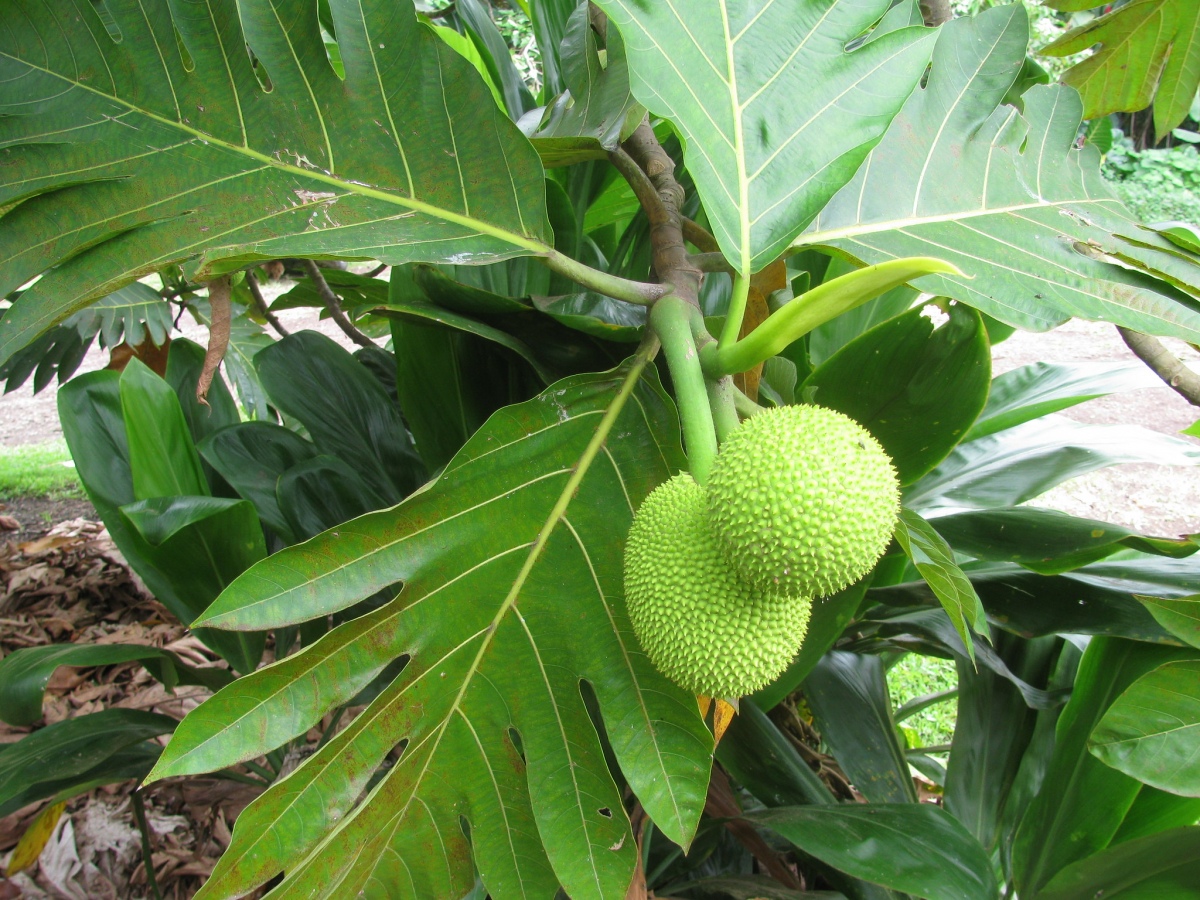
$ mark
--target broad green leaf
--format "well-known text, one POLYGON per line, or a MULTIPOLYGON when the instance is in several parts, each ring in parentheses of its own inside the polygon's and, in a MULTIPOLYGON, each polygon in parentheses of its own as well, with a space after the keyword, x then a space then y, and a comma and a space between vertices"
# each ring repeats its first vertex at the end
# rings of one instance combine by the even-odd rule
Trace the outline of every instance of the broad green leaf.
POLYGON ((880 442, 894 463, 902 485, 912 483, 940 463, 961 440, 985 404, 990 381, 991 351, 979 313, 958 304, 951 307, 949 321, 937 328, 918 308, 890 319, 854 339, 817 367, 798 390, 813 403, 840 411, 861 424, 880 442))
POLYGON ((851 177, 883 134, 927 67, 933 37, 925 29, 914 27, 891 31, 850 51, 845 47, 876 23, 891 4, 886 0, 831 0, 821 3, 756 3, 745 0, 694 0, 682 8, 676 3, 644 3, 633 0, 601 0, 598 4, 624 34, 633 95, 653 113, 668 118, 679 131, 685 147, 684 159, 723 253, 744 276, 772 262, 851 177))
MULTIPOLYGON (((1063 82, 1077 88, 1083 97, 1085 119, 1099 119, 1117 111, 1138 112, 1153 104, 1155 130, 1160 139, 1186 119, 1200 87, 1200 8, 1188 0, 1134 0, 1067 32, 1039 51, 1043 56, 1064 57, 1095 48, 1095 52, 1070 68, 1063 76, 1063 82)), ((1047 7, 1064 11, 1080 11, 1097 5, 1083 0, 1046 0, 1047 7)))
POLYGON ((457 18, 474 44, 491 76, 491 81, 501 89, 504 97, 503 107, 514 121, 536 104, 512 58, 512 54, 502 35, 493 20, 490 5, 482 0, 457 0, 454 11, 457 18))
POLYGON ((159 348, 164 345, 173 327, 173 315, 171 306, 157 291, 140 282, 135 282, 102 298, 91 307, 76 314, 68 324, 72 324, 84 335, 99 334, 105 347, 113 348, 124 341, 135 348, 148 339, 159 348))
POLYGON ((866 264, 913 256, 934 256, 957 266, 966 276, 936 275, 916 280, 914 288, 960 300, 1001 321, 1027 330, 1044 331, 1074 316, 1192 340, 1200 339, 1200 311, 1177 295, 1176 288, 1194 296, 1200 281, 1200 260, 1182 253, 1166 239, 1141 227, 1113 196, 1099 175, 1100 155, 1093 145, 1074 148, 1082 111, 1080 97, 1069 87, 1037 85, 1022 95, 1023 114, 1003 100, 1025 64, 1028 37, 1027 13, 1020 3, 994 7, 972 18, 956 18, 941 27, 927 84, 913 93, 879 145, 795 245, 824 246, 866 264))
POLYGON ((955 819, 940 808, 930 804, 905 803, 901 804, 848 804, 779 808, 746 814, 747 818, 782 835, 799 849, 854 876, 931 900, 995 900, 997 887, 989 858, 977 841, 955 819))
POLYGON ((804 681, 804 694, 814 718, 814 724, 849 779, 868 800, 874 803, 916 802, 917 798, 902 750, 898 743, 882 662, 879 657, 834 650, 825 655, 804 681))
POLYGON ((932 525, 910 510, 902 508, 896 530, 896 540, 939 600, 962 640, 970 658, 974 660, 974 647, 971 635, 972 630, 985 637, 989 635, 986 614, 979 597, 970 581, 955 561, 953 551, 932 525))
POLYGON ((1061 512, 1033 507, 1009 507, 966 512, 934 519, 931 525, 958 551, 981 560, 1016 562, 1033 571, 1049 575, 1062 573, 1104 558, 1124 548, 1175 558, 1192 556, 1200 547, 1191 540, 1148 537, 1118 525, 1070 516, 1061 512))
POLYGON ((541 166, 532 147, 498 108, 473 67, 418 21, 414 10, 405 4, 329 0, 346 79, 339 78, 325 53, 316 4, 292 0, 220 0, 186 7, 165 0, 78 7, 69 0, 12 0, 0 42, 0 113, 6 114, 8 163, 0 183, 0 205, 20 204, 6 213, 0 237, 0 294, 46 272, 0 323, 0 360, 73 311, 151 271, 179 261, 191 279, 238 266, 241 261, 291 256, 357 256, 398 264, 414 260, 488 261, 549 250, 541 166), (260 86, 247 46, 271 89, 260 86), (107 9, 114 32, 111 37, 100 12, 107 9))
POLYGON ((1184 900, 1196 896, 1196 889, 1200 882, 1200 826, 1173 829, 1120 844, 1064 868, 1036 896, 1036 900, 1094 900, 1099 897, 1109 900, 1184 900))
POLYGON ((199 454, 230 483, 240 496, 252 503, 260 519, 286 542, 294 544, 297 540, 277 499, 276 488, 279 477, 291 467, 315 457, 318 452, 314 445, 287 428, 268 422, 247 422, 223 429, 203 440, 198 446, 199 454))
POLYGON ((814 804, 832 804, 836 802, 832 793, 756 703, 743 703, 739 713, 735 716, 717 748, 717 759, 736 781, 768 807, 814 804))
POLYGON ((352 355, 326 336, 314 331, 296 332, 260 351, 253 359, 260 378, 275 406, 304 425, 318 449, 347 463, 372 487, 384 505, 398 502, 424 480, 424 470, 412 449, 399 409, 376 380, 352 355))
POLYGON ((305 540, 328 529, 386 505, 385 501, 351 468, 338 458, 323 454, 297 464, 280 475, 276 489, 278 501, 293 534, 300 540, 305 540))
POLYGON ((139 500, 180 495, 205 496, 209 494, 209 486, 175 390, 137 358, 131 358, 120 378, 121 407, 128 441, 129 457, 135 495, 139 500))
POLYGON ((113 708, 61 721, 38 730, 0 748, 0 805, 6 802, 31 786, 46 781, 59 782, 85 774, 118 752, 160 735, 171 733, 177 721, 159 714, 140 710, 113 708))
POLYGON ((1157 231, 1173 243, 1194 254, 1200 254, 1200 229, 1193 225, 1185 222, 1168 222, 1158 224, 1154 226, 1157 231))
POLYGON ((1035 895, 1065 866, 1095 854, 1109 844, 1142 784, 1102 763, 1087 751, 1087 739, 1107 708, 1135 679, 1169 661, 1195 658, 1195 651, 1163 647, 1112 638, 1093 637, 1080 665, 1072 695, 1059 720, 1054 749, 1039 793, 1029 806, 1017 832, 1013 850, 1014 881, 1021 895, 1035 895))
POLYGON ((1100 760, 1142 782, 1175 794, 1200 798, 1200 756, 1196 753, 1200 742, 1200 660, 1168 663, 1138 679, 1117 698, 1096 727, 1089 740, 1089 749, 1100 760))
POLYGON ((489 88, 498 107, 507 112, 505 105, 505 99, 500 89, 493 80, 486 63, 470 37, 460 33, 452 28, 430 22, 429 26, 437 36, 458 53, 472 65, 489 88))
POLYGON ((0 805, 0 814, 5 816, 30 805, 48 799, 52 802, 62 802, 97 787, 132 780, 140 781, 151 770, 161 751, 160 745, 153 741, 143 741, 112 753, 94 766, 78 774, 61 778, 52 778, 30 784, 0 805))
POLYGON ((800 685, 828 650, 832 648, 854 616, 863 600, 870 578, 864 579, 830 596, 814 599, 804 640, 796 657, 786 670, 773 683, 750 696, 762 710, 770 710, 800 685))
POLYGON ((798 891, 780 886, 779 882, 765 875, 727 875, 697 879, 669 889, 672 895, 691 900, 845 900, 845 894, 831 891, 798 891))
POLYGON ((560 49, 561 74, 566 90, 557 96, 534 118, 523 119, 521 123, 546 166, 568 165, 591 158, 605 158, 606 151, 615 149, 638 125, 646 111, 630 95, 629 76, 621 33, 615 28, 607 30, 603 61, 600 55, 597 35, 591 25, 588 3, 578 4, 567 21, 560 49))
POLYGON ((943 462, 904 492, 904 505, 922 513, 935 510, 955 511, 959 510, 1015 506, 1033 499, 1060 483, 1099 468, 1126 462, 1150 462, 1162 465, 1193 466, 1200 462, 1200 452, 1192 442, 1136 426, 1080 424, 1060 416, 1048 416, 959 445, 943 462))
POLYGON ((165 379, 175 392, 193 440, 197 444, 213 433, 241 421, 236 405, 223 379, 214 378, 207 395, 207 405, 202 404, 196 399, 195 392, 206 354, 205 348, 185 338, 177 338, 171 342, 165 379))
POLYGON ((1143 786, 1113 840, 1113 845, 1174 828, 1200 823, 1200 798, 1183 797, 1165 792, 1149 786, 1143 786))
POLYGON ((1142 363, 1098 363, 1078 362, 1067 364, 1036 362, 999 375, 993 379, 987 404, 964 440, 970 441, 1076 405, 1085 401, 1117 392, 1160 386, 1161 382, 1142 363))
POLYGON ((230 682, 233 678, 226 670, 213 667, 197 668, 184 663, 172 652, 149 646, 122 644, 57 644, 14 650, 0 662, 0 718, 11 725, 31 725, 42 717, 43 692, 55 670, 61 666, 86 667, 106 665, 129 661, 140 661, 169 691, 179 684, 199 684, 214 690, 230 682))
POLYGON ((625 343, 636 343, 640 338, 647 318, 647 308, 610 298, 595 291, 551 297, 532 296, 531 300, 537 309, 571 328, 602 339, 625 343))
MULTIPOLYGON (((958 690, 957 709, 950 755, 947 761, 944 788, 944 805, 990 853, 1005 839, 1003 817, 1039 718, 1046 710, 1032 709, 1016 685, 987 666, 976 667, 960 657, 956 661, 958 690)), ((1052 670, 1064 643, 1058 636, 1025 640, 997 630, 993 638, 995 651, 1016 677, 1039 688, 1047 689, 1052 670)))
POLYGON ((644 372, 645 352, 615 372, 569 378, 529 402, 499 411, 467 442, 435 482, 393 509, 369 514, 265 560, 229 588, 203 624, 255 628, 324 617, 398 581, 405 585, 397 600, 331 631, 316 644, 225 688, 187 718, 153 777, 212 770, 264 752, 307 730, 329 709, 345 703, 393 659, 409 657, 401 674, 350 728, 256 802, 247 829, 239 826, 213 896, 236 896, 286 869, 279 895, 341 897, 367 883, 409 885, 416 896, 462 895, 474 882, 471 854, 492 896, 552 895, 557 882, 574 898, 622 896, 633 873, 633 837, 580 692, 581 678, 592 684, 616 759, 633 790, 664 834, 687 846, 706 795, 712 743, 692 697, 664 680, 636 646, 621 600, 621 542, 637 503, 682 462, 675 411, 644 372), (405 753, 360 805, 353 806, 385 754, 403 740, 405 753), (460 816, 469 824, 473 844, 466 846, 460 816))
POLYGON ((1149 611, 1161 626, 1175 636, 1194 647, 1200 648, 1200 593, 1184 597, 1165 597, 1134 595, 1149 611))

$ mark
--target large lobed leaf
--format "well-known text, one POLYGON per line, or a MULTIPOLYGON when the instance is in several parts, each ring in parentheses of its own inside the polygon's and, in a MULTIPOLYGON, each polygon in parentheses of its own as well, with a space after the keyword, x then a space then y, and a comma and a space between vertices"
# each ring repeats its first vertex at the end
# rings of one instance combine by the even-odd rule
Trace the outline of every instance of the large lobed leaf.
POLYGON ((708 0, 645 2, 638 0, 599 0, 598 4, 623 31, 633 95, 652 112, 669 118, 685 140, 685 159, 722 251, 744 276, 770 263, 848 180, 881 137, 919 79, 928 62, 932 36, 919 26, 888 30, 850 51, 846 46, 864 33, 888 11, 889 0, 819 0, 815 2, 708 0))
POLYGON ((0 323, 0 361, 72 311, 167 263, 185 262, 193 277, 236 266, 232 259, 345 255, 398 263, 414 260, 477 261, 547 251, 547 229, 542 168, 533 149, 494 103, 474 67, 418 21, 408 2, 330 0, 344 80, 333 70, 322 39, 317 4, 293 0, 215 0, 202 4, 171 0, 112 0, 102 6, 62 0, 4 0, 0 7, 0 209, 11 206, 0 221, 0 295, 46 271, 0 323))
POLYGON ((1062 86, 1036 86, 1023 95, 1024 115, 1004 103, 1027 58, 1028 22, 1024 7, 1016 3, 942 25, 927 86, 913 93, 867 161, 799 239, 797 245, 823 245, 869 265, 910 256, 934 256, 955 264, 966 276, 934 275, 914 282, 923 290, 961 300, 1000 320, 1028 330, 1047 330, 1074 316, 1192 340, 1200 339, 1200 311, 1195 303, 1200 277, 1200 258, 1183 251, 1152 230, 1142 228, 1108 190, 1099 174, 1099 152, 1090 145, 1074 149, 1083 107, 1076 91, 1062 86))
POLYGON ((474 435, 432 485, 391 510, 371 513, 261 562, 229 588, 209 611, 205 625, 250 629, 325 616, 397 581, 406 585, 395 601, 329 632, 320 642, 225 688, 187 717, 154 776, 206 771, 256 756, 305 731, 330 708, 345 703, 393 659, 408 657, 404 670, 349 727, 242 813, 233 842, 201 896, 238 896, 286 869, 279 897, 351 897, 369 884, 390 896, 462 896, 474 884, 476 866, 492 897, 552 897, 559 884, 574 898, 623 896, 635 868, 635 841, 581 691, 581 680, 591 685, 623 775, 663 833, 684 846, 692 839, 706 793, 712 745, 693 698, 658 675, 637 645, 621 602, 622 537, 640 500, 682 462, 674 410, 656 386, 642 376, 645 352, 614 372, 560 381, 534 400, 499 411, 474 435), (354 806, 378 766, 398 743, 404 751, 362 802, 354 806))

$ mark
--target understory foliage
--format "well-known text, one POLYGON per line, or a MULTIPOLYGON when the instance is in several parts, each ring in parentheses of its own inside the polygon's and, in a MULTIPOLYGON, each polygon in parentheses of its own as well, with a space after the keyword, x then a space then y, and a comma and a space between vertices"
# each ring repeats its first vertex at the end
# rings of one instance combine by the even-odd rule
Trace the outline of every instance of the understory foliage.
MULTIPOLYGON (((446 7, 346 0, 103 0, 0 0, 0 365, 9 385, 59 383, 59 416, 83 486, 124 557, 161 603, 224 662, 198 667, 165 650, 131 645, 65 645, 16 651, 0 662, 0 718, 35 726, 54 670, 137 661, 166 685, 199 684, 213 694, 184 719, 112 709, 42 727, 0 751, 0 814, 115 782, 215 774, 261 785, 199 898, 235 898, 268 886, 270 897, 806 898, 970 900, 1185 896, 1200 883, 1200 574, 1192 538, 1152 535, 1027 505, 1055 485, 1110 464, 1197 465, 1194 442, 1130 426, 1083 425, 1056 414, 1086 400, 1155 383, 1140 365, 1032 365, 992 378, 991 349, 1018 328, 1044 331, 1075 317, 1200 342, 1200 233, 1181 225, 1156 231, 1110 192, 1083 116, 1106 115, 1094 71, 1116 61, 1098 53, 1055 85, 1033 59, 1025 7, 1003 5, 930 27, 915 0, 528 1, 542 82, 530 82, 481 0, 446 7), (624 550, 633 516, 652 490, 683 471, 703 487, 720 445, 763 408, 800 404, 831 408, 867 429, 894 465, 902 502, 893 538, 865 577, 812 603, 803 645, 782 675, 749 697, 696 697, 655 668, 634 634, 624 599, 624 550), (957 685, 892 708, 886 672, 912 654, 952 663, 957 685), (951 699, 958 711, 949 746, 920 746, 910 718, 951 699), (353 354, 315 330, 285 333, 278 312, 314 306, 360 347, 353 354), (171 331, 177 312, 210 327, 208 350, 171 331), (75 377, 81 356, 98 336, 114 365, 75 377), (267 306, 261 286, 283 272, 295 283, 267 306)), ((1150 91, 1169 124, 1190 76, 1170 56, 1150 91)), ((1087 21, 1111 35, 1144 30, 1131 4, 1087 21)), ((1179 51, 1189 35, 1184 0, 1161 0, 1179 51)))

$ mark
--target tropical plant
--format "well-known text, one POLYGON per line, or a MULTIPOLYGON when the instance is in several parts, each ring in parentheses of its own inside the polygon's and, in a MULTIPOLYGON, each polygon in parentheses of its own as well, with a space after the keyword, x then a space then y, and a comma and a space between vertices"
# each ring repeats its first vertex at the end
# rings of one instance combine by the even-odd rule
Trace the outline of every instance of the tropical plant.
MULTIPOLYGON (((0 359, 110 292, 160 269, 208 285, 209 351, 173 341, 165 383, 139 363, 67 383, 63 418, 87 488, 152 589, 241 673, 180 723, 144 723, 123 749, 175 728, 148 780, 259 765, 329 714, 366 707, 241 813, 231 845, 199 896, 327 896, 801 897, 815 887, 853 898, 1081 898, 1112 887, 1160 892, 1196 883, 1200 779, 1194 763, 1197 545, 1024 505, 1062 480, 1118 461, 1198 462, 1194 443, 1123 426, 1081 426, 1052 413, 1135 382, 1130 370, 1036 366, 991 379, 991 346, 1018 327, 1042 331, 1078 315, 1154 334, 1200 340, 1200 258, 1185 236, 1142 226, 1104 186, 1095 145, 1076 146, 1084 106, 1074 88, 1038 83, 1022 6, 999 7, 929 29, 911 0, 672 4, 529 2, 545 86, 535 101, 478 0, 434 22, 395 5, 269 0, 72 4, 64 0, 0 0, 0 110, 6 167, 0 170, 0 287, 23 290, 0 320, 0 359), (829 406, 865 426, 896 464, 904 504, 891 548, 861 582, 815 602, 805 641, 787 671, 750 698, 695 698, 658 673, 639 647, 624 606, 621 553, 633 513, 654 487, 685 467, 703 485, 719 444, 764 405, 829 406), (394 357, 367 345, 356 361, 314 334, 296 334, 253 353, 256 421, 242 422, 218 378, 242 270, 282 257, 379 261, 389 278, 315 267, 276 306, 321 305, 347 334, 389 336, 394 357), (886 666, 908 652, 955 660, 959 716, 950 748, 904 746, 886 693, 886 666), (206 538, 212 578, 187 571, 206 538), (270 631, 277 661, 254 668, 270 631)), ((48 727, 0 754, 18 772, 28 740, 58 746, 48 727)), ((56 657, 29 661, 46 678, 56 657)))

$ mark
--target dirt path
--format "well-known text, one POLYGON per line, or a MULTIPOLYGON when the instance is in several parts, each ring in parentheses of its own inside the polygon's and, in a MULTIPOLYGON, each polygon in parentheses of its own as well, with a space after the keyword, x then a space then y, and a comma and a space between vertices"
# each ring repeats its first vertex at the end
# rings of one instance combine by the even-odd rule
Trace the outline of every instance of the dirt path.
MULTIPOLYGON (((1097 472, 1063 485, 1040 498, 1037 504, 1154 533, 1172 535, 1200 532, 1200 467, 1189 469, 1149 465, 1124 465, 1097 472)), ((996 374, 1033 362, 1130 361, 1133 357, 1110 325, 1075 321, 1047 334, 1017 333, 994 349, 994 370, 996 374)), ((1200 412, 1163 385, 1087 402, 1063 413, 1079 422, 1103 424, 1132 424, 1174 435, 1200 417, 1200 412)), ((35 396, 29 384, 0 399, 0 446, 17 446, 59 439, 61 435, 52 387, 35 396)), ((355 349, 329 320, 321 321, 313 310, 289 310, 280 315, 288 328, 317 328, 351 349, 355 349)), ((79 371, 100 369, 108 359, 106 354, 93 346, 79 371)), ((1168 341, 1172 349, 1200 369, 1200 355, 1180 341, 1168 341)), ((208 338, 204 328, 184 322, 183 335, 204 344, 208 338)))

